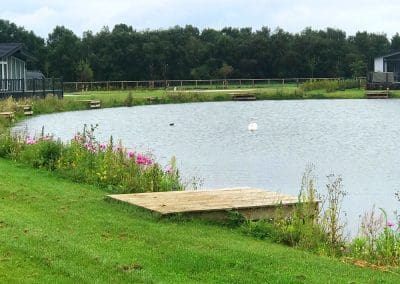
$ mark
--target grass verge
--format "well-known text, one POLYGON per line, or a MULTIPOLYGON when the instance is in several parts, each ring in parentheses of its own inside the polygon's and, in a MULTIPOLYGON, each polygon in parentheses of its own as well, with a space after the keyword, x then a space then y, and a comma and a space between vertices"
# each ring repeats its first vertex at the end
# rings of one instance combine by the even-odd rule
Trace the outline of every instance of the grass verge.
POLYGON ((34 282, 47 283, 51 282, 152 283, 325 283, 396 283, 400 281, 399 274, 362 268, 333 259, 243 236, 239 231, 198 221, 186 221, 160 220, 139 209, 122 204, 104 201, 105 193, 96 187, 74 183, 61 179, 46 171, 35 170, 0 158, 0 282, 34 282))

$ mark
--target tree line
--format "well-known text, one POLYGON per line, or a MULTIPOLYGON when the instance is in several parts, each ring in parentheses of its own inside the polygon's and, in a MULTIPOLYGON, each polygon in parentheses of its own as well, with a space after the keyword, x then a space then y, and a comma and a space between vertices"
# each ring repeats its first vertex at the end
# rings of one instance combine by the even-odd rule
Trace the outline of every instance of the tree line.
POLYGON ((250 28, 236 28, 228 27, 218 30, 209 28, 201 30, 190 25, 183 27, 177 26, 170 29, 137 31, 130 26, 123 24, 116 25, 111 29, 105 27, 98 33, 87 31, 80 37, 63 26, 58 26, 44 39, 25 29, 7 21, 0 19, 0 42, 23 42, 28 50, 37 59, 29 64, 29 68, 41 70, 47 76, 62 77, 67 81, 112 80, 148 80, 183 79, 240 78, 331 77, 353 77, 364 76, 373 69, 374 57, 391 52, 400 50, 400 36, 397 32, 390 40, 386 34, 362 31, 350 36, 340 29, 328 28, 324 30, 305 29, 299 33, 290 33, 280 28, 272 30, 267 26, 255 31, 250 28))

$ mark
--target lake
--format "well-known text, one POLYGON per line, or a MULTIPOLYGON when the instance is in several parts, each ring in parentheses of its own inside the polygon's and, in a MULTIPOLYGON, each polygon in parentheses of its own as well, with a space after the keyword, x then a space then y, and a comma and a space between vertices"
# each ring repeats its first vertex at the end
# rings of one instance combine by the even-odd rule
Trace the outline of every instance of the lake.
POLYGON ((354 232, 361 215, 375 204, 377 208, 382 207, 391 212, 398 208, 400 204, 394 197, 394 193, 400 189, 400 100, 296 100, 288 101, 222 102, 144 106, 70 112, 38 116, 20 123, 17 128, 27 128, 30 133, 40 133, 43 125, 46 133, 51 133, 65 141, 71 139, 76 132, 82 130, 84 124, 99 124, 97 135, 100 141, 106 142, 111 134, 116 140, 121 139, 128 148, 141 151, 151 151, 162 164, 167 164, 171 156, 176 156, 182 177, 188 181, 194 177, 202 183, 202 188, 212 188, 246 186, 263 188, 293 194, 298 194, 303 173, 308 164, 314 163, 318 189, 323 192, 327 180, 325 176, 332 173, 342 176, 345 190, 349 193, 345 198, 344 207, 350 228, 354 232), (250 132, 247 128, 252 116, 258 124, 258 131, 250 132))

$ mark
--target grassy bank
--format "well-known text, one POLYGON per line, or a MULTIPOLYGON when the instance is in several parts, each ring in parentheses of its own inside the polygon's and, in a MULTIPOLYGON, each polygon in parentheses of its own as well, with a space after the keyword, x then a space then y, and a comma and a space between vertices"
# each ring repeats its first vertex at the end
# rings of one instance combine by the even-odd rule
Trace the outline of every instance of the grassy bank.
MULTIPOLYGON (((101 100, 101 108, 157 104, 182 103, 198 102, 227 101, 232 100, 232 93, 248 93, 255 94, 257 100, 291 100, 314 99, 362 99, 366 98, 364 89, 353 88, 344 90, 337 90, 329 91, 322 89, 305 90, 294 85, 283 85, 280 87, 256 88, 250 89, 242 88, 226 90, 217 89, 203 90, 180 90, 176 91, 155 89, 151 90, 146 89, 111 91, 90 91, 70 93, 66 93, 63 100, 59 100, 55 98, 37 99, 28 99, 19 101, 18 104, 33 104, 34 115, 66 111, 83 110, 88 108, 87 104, 81 100, 101 100)), ((0 100, 0 111, 17 111, 17 119, 24 118, 22 108, 18 109, 15 102, 7 102, 7 100, 0 100)), ((400 91, 392 91, 391 98, 400 98, 400 91)))
POLYGON ((0 197, 1 201, 0 220, 0 282, 97 282, 102 283, 119 282, 152 283, 303 283, 393 283, 400 281, 400 276, 394 273, 357 267, 331 258, 317 256, 309 253, 243 236, 239 231, 198 221, 189 221, 159 220, 141 210, 124 205, 104 200, 105 193, 98 188, 70 182, 59 178, 48 172, 33 169, 0 159, 0 197))

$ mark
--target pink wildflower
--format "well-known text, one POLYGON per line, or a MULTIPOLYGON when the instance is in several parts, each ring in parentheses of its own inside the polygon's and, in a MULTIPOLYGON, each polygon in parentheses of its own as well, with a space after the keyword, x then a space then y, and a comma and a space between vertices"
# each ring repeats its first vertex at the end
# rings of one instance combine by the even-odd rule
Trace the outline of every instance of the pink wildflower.
POLYGON ((141 154, 138 154, 136 158, 136 163, 140 165, 152 165, 153 163, 153 161, 149 158, 148 158, 141 154))
POLYGON ((394 227, 395 225, 395 223, 390 221, 388 221, 387 224, 388 227, 394 227))
POLYGON ((131 159, 134 158, 135 154, 133 151, 129 151, 128 153, 128 157, 131 159))
POLYGON ((172 173, 172 167, 170 166, 168 166, 165 171, 165 173, 170 174, 172 173))
POLYGON ((100 145, 100 150, 104 151, 105 149, 106 151, 107 146, 108 145, 103 143, 101 144, 100 145))
POLYGON ((38 143, 37 142, 37 140, 35 138, 27 137, 26 142, 26 144, 31 145, 38 143))

